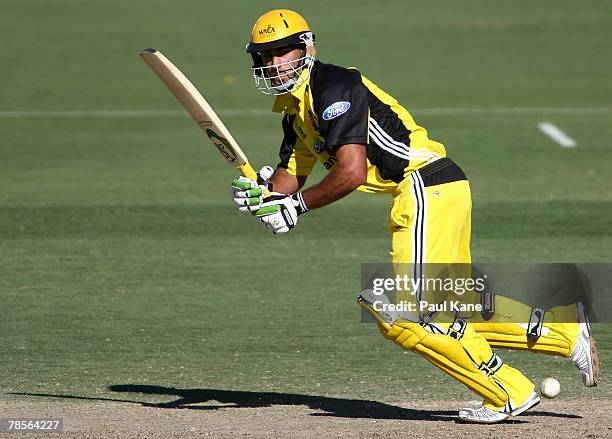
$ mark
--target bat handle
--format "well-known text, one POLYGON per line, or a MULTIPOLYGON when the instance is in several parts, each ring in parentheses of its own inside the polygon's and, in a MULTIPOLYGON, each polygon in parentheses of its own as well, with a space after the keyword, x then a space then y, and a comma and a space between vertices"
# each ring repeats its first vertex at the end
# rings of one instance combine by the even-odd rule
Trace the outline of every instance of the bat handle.
MULTIPOLYGON (((238 167, 238 168, 242 175, 246 177, 256 181, 260 181, 260 177, 259 176, 252 167, 249 162, 248 162, 243 165, 239 166, 238 167)), ((266 197, 270 195, 271 186, 270 185, 270 189, 265 189, 264 197, 265 196, 266 197)), ((273 171, 274 170, 269 167, 268 168, 273 172, 273 171)), ((267 177, 268 179, 271 175, 271 174, 267 177)))
POLYGON ((248 178, 253 180, 257 180, 257 174, 255 170, 252 167, 249 162, 248 162, 243 165, 239 166, 238 167, 238 168, 242 175, 248 178))

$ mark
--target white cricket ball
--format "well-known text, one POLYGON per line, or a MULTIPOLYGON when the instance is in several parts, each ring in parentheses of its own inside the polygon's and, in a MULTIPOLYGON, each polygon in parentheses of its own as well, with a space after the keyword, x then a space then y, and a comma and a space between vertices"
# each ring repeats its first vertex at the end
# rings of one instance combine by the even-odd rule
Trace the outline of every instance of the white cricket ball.
POLYGON ((543 380, 540 387, 542 395, 548 398, 553 398, 559 395, 560 391, 560 384, 558 380, 554 378, 550 377, 543 380))

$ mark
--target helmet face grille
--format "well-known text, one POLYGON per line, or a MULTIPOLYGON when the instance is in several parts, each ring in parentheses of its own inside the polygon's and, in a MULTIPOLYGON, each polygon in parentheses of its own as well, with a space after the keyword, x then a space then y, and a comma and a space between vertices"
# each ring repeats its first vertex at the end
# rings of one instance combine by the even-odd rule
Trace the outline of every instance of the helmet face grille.
POLYGON ((257 89, 261 92, 267 95, 280 95, 288 93, 302 84, 309 78, 311 68, 314 62, 314 56, 310 55, 306 55, 293 61, 271 65, 272 66, 253 66, 253 76, 257 89))

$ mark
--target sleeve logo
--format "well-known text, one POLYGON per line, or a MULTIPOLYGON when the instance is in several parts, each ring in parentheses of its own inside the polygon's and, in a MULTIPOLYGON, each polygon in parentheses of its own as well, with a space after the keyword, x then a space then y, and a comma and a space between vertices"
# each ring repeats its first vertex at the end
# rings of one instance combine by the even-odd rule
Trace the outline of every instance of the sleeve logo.
POLYGON ((342 115, 348 111, 351 105, 351 103, 347 101, 339 101, 327 107, 323 112, 322 116, 324 120, 331 120, 342 115))

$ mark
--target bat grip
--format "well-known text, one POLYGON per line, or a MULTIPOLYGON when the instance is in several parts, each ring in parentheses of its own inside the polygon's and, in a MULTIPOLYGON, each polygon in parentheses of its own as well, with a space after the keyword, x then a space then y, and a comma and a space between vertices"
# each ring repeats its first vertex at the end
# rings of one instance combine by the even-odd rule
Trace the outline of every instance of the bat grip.
POLYGON ((248 178, 253 180, 257 180, 257 174, 256 172, 248 162, 243 165, 239 166, 238 167, 238 168, 242 175, 248 178))
MULTIPOLYGON (((238 168, 242 175, 248 178, 253 180, 258 181, 260 180, 259 176, 249 163, 248 162, 243 165, 239 166, 238 167, 238 168)), ((268 197, 270 195, 271 185, 270 183, 269 189, 265 189, 264 196, 264 197, 268 197)))

